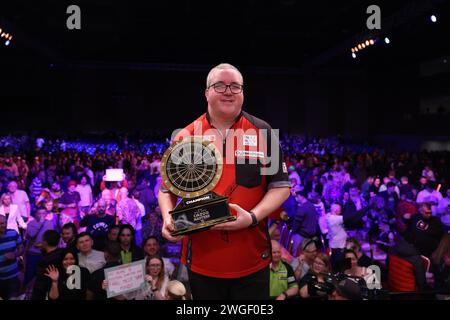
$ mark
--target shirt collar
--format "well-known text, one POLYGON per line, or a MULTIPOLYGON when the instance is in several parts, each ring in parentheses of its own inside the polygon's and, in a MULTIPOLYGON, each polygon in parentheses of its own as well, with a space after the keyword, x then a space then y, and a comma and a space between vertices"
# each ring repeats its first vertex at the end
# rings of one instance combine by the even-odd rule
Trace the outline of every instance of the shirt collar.
MULTIPOLYGON (((234 121, 231 127, 230 128, 239 121, 243 114, 243 110, 241 109, 240 113, 237 116, 234 120, 234 121)), ((211 117, 208 110, 206 112, 206 118, 210 126, 213 127, 212 123, 211 122, 211 117)))

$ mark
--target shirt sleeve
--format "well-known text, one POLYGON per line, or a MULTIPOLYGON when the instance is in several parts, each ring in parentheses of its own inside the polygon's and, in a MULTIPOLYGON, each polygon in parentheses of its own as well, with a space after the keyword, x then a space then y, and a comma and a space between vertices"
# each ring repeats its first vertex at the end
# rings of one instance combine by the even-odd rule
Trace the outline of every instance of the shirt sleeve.
POLYGON ((291 188, 291 183, 290 183, 286 164, 283 157, 281 146, 279 140, 278 134, 274 130, 269 127, 267 131, 267 157, 271 160, 266 167, 265 172, 267 176, 267 181, 268 189, 284 187, 291 188))
POLYGON ((288 264, 283 262, 287 270, 287 275, 288 287, 290 288, 294 287, 298 287, 297 281, 296 280, 294 271, 292 267, 288 264))

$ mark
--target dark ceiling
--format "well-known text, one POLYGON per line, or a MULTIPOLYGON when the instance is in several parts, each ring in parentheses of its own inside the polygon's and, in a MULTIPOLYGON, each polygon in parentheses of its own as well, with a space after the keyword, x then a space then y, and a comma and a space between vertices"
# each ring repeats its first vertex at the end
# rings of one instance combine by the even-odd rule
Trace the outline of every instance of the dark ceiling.
MULTIPOLYGON (((15 35, 14 48, 8 51, 11 56, 23 58, 30 55, 63 61, 107 61, 133 63, 163 63, 197 65, 209 65, 222 61, 233 61, 236 65, 275 67, 300 67, 315 62, 323 63, 338 58, 338 63, 351 61, 350 50, 356 36, 369 34, 366 27, 367 7, 372 4, 380 5, 383 21, 382 32, 401 30, 406 37, 413 34, 417 40, 423 33, 423 25, 413 23, 421 20, 413 16, 422 10, 422 15, 430 14, 434 8, 448 7, 445 1, 371 1, 357 0, 335 1, 300 1, 292 0, 258 1, 254 0, 208 1, 181 0, 149 1, 74 0, 35 1, 13 0, 1 2, 0 22, 11 27, 15 35), (82 30, 71 30, 66 29, 66 8, 72 4, 80 5, 82 30), (416 32, 410 33, 412 27, 416 32)), ((449 41, 444 41, 448 47, 449 41)))

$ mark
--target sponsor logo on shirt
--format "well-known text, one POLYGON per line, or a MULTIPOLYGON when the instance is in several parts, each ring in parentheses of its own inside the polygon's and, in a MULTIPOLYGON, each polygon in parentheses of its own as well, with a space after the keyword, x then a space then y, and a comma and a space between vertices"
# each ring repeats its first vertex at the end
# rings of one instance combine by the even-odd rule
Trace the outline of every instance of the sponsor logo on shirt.
POLYGON ((246 146, 257 146, 257 136, 255 135, 243 135, 243 145, 246 146))
POLYGON ((235 151, 235 156, 237 157, 254 158, 264 158, 264 152, 258 151, 239 150, 238 150, 235 151))

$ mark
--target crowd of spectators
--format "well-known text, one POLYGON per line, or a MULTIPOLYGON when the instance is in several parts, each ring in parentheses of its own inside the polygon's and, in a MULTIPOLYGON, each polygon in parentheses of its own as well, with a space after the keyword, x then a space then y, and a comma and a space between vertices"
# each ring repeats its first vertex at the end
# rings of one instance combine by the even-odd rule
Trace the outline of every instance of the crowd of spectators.
MULTIPOLYGON (((165 256, 172 249, 161 236, 161 213, 157 204, 157 195, 161 181, 160 164, 162 154, 169 144, 168 139, 157 142, 129 141, 126 137, 118 142, 88 142, 21 136, 0 137, 0 294, 2 299, 106 299, 104 269, 145 258, 148 286, 140 291, 120 296, 114 299, 166 299, 179 297, 169 289, 188 295, 175 280, 187 284, 186 273, 176 258, 165 256), (64 286, 69 265, 79 265, 82 271, 80 290, 68 290, 64 286), (120 182, 107 182, 104 178, 106 169, 122 168, 126 178, 120 182)), ((449 152, 388 152, 372 147, 345 144, 337 138, 321 139, 285 135, 281 142, 292 186, 290 198, 282 205, 284 210, 279 219, 273 219, 270 230, 273 240, 273 260, 271 270, 271 296, 280 299, 295 297, 308 298, 321 296, 333 299, 360 297, 360 280, 356 287, 349 276, 334 285, 335 290, 327 290, 327 275, 339 272, 361 280, 367 276, 369 265, 379 264, 388 280, 392 272, 394 255, 412 266, 415 290, 449 290, 450 248, 448 234, 450 227, 449 152), (387 254, 382 261, 374 257, 374 248, 387 254), (427 271, 423 260, 431 262, 427 271)))

